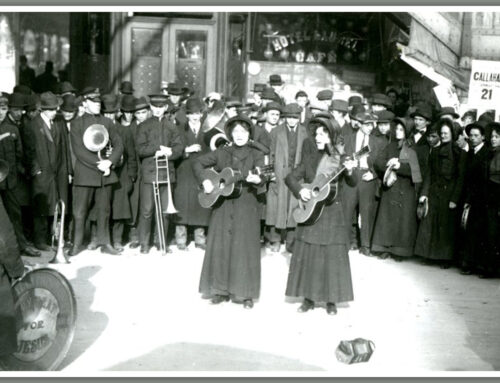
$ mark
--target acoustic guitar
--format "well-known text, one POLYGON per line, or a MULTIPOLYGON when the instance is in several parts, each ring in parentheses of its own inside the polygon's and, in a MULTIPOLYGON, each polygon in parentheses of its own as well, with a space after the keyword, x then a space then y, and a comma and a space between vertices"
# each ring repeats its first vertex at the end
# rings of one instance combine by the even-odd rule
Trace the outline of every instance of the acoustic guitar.
MULTIPOLYGON (((210 168, 203 171, 202 176, 204 180, 210 180, 214 186, 214 188, 211 193, 206 193, 205 191, 201 191, 198 195, 199 204, 204 208, 210 208, 215 205, 220 198, 224 197, 228 198, 232 197, 236 197, 240 195, 242 190, 242 185, 243 179, 240 171, 227 167, 220 172, 218 172, 210 168)), ((252 174, 258 175, 263 178, 270 178, 274 177, 274 164, 270 164, 260 167, 256 167, 249 172, 252 174)))
MULTIPOLYGON (((338 189, 337 180, 340 175, 347 169, 344 166, 329 178, 323 175, 316 176, 312 183, 308 184, 302 184, 302 188, 310 189, 311 193, 311 198, 309 201, 305 202, 299 199, 299 205, 293 210, 293 218, 298 223, 313 224, 319 219, 325 205, 332 202, 336 197, 338 189)), ((367 145, 352 155, 354 160, 358 160, 367 155, 370 151, 370 147, 367 145)))

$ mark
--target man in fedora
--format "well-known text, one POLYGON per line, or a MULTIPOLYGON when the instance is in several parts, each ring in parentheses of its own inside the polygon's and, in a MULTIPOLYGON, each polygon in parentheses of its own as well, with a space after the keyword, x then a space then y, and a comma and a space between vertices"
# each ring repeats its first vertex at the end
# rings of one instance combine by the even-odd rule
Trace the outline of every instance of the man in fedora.
MULTIPOLYGON (((175 170, 173 161, 183 154, 184 146, 179 136, 177 127, 164 115, 167 109, 168 97, 162 94, 154 94, 149 96, 152 116, 138 126, 136 141, 136 149, 141 162, 141 170, 142 176, 140 188, 140 205, 139 230, 140 250, 141 254, 148 254, 150 249, 150 238, 152 219, 155 208, 153 190, 153 183, 156 179, 156 158, 165 156, 169 162, 169 173, 161 171, 158 176, 161 181, 170 180, 171 187, 175 182, 175 170)), ((159 185, 160 196, 163 210, 161 213, 163 220, 165 243, 167 243, 168 219, 166 211, 168 204, 168 185, 164 183, 159 185)), ((172 252, 167 246, 167 252, 172 252)))
POLYGON ((345 138, 348 135, 357 133, 359 130, 360 125, 361 127, 361 122, 355 117, 367 111, 365 107, 362 103, 357 103, 350 107, 349 108, 349 112, 345 117, 349 122, 349 124, 344 125, 344 129, 342 130, 342 134, 345 138))
POLYGON ((97 237, 102 253, 116 255, 120 253, 111 245, 109 226, 111 203, 112 185, 118 182, 118 178, 114 169, 119 164, 123 151, 123 143, 111 121, 100 114, 101 110, 101 98, 99 89, 91 86, 85 88, 82 92, 86 113, 72 122, 70 137, 71 145, 76 158, 73 183, 73 217, 75 224, 74 244, 70 254, 74 256, 83 250, 83 239, 85 223, 90 207, 94 201, 97 210, 97 237), (94 125, 101 125, 107 130, 109 137, 109 144, 113 149, 109 158, 103 157, 99 158, 98 153, 92 151, 87 148, 83 139, 86 129, 94 125))
MULTIPOLYGON (((0 125, 0 158, 8 163, 9 167, 9 173, 5 180, 0 183, 0 195, 15 232, 19 247, 22 253, 27 256, 36 257, 42 255, 39 251, 33 247, 31 243, 27 240, 23 230, 23 221, 21 207, 24 202, 24 195, 28 193, 21 189, 26 187, 24 180, 25 173, 24 152, 19 129, 19 122, 23 114, 25 103, 25 95, 14 93, 9 97, 8 104, 8 110, 6 115, 0 125)), ((3 96, 0 100, 0 105, 5 103, 3 96)), ((6 105, 2 105, 0 109, 4 109, 6 105)))
MULTIPOLYGON (((377 178, 377 174, 374 168, 374 162, 379 154, 385 146, 385 142, 371 134, 375 127, 378 118, 374 114, 367 112, 360 112, 354 116, 356 120, 360 122, 360 126, 356 133, 345 136, 344 141, 345 154, 352 157, 357 152, 367 145, 371 148, 368 155, 364 156, 359 159, 359 169, 360 181, 353 187, 346 185, 343 190, 346 198, 346 217, 356 216, 355 222, 358 223, 356 212, 358 208, 361 219, 360 238, 360 253, 367 256, 371 255, 370 251, 371 239, 377 206, 376 195, 378 187, 377 178)), ((356 245, 354 237, 351 231, 351 244, 356 245)))
POLYGON ((72 210, 73 199, 71 190, 73 169, 75 168, 76 156, 74 155, 70 140, 70 133, 73 121, 77 117, 79 100, 80 96, 78 97, 71 94, 68 94, 62 97, 62 103, 59 108, 59 115, 56 116, 56 121, 64 126, 67 137, 68 144, 69 160, 70 165, 67 167, 72 169, 71 170, 69 178, 70 189, 68 195, 68 203, 66 206, 66 220, 67 224, 65 230, 66 245, 71 249, 73 246, 74 224, 72 210))
POLYGON ((135 147, 138 126, 149 118, 150 114, 150 107, 148 102, 145 97, 137 98, 131 95, 124 95, 121 101, 121 115, 119 121, 123 127, 128 127, 131 136, 133 140, 137 166, 137 175, 133 182, 132 191, 130 195, 131 214, 131 218, 128 223, 129 229, 129 246, 132 250, 140 246, 138 226, 139 218, 139 202, 141 173, 140 160, 135 147))
POLYGON ((302 111, 299 105, 295 103, 287 104, 283 109, 282 114, 284 122, 270 132, 271 144, 271 163, 274 164, 275 178, 269 185, 269 189, 267 193, 266 216, 266 221, 265 234, 270 246, 271 251, 278 252, 280 248, 282 238, 285 238, 286 250, 290 253, 293 247, 296 223, 292 214, 294 209, 298 204, 297 200, 290 191, 285 183, 285 178, 291 171, 295 167, 300 163, 304 143, 308 137, 308 133, 305 127, 299 123, 300 117, 302 111))
POLYGON ((271 88, 275 95, 275 100, 284 106, 285 105, 285 101, 282 95, 284 84, 280 75, 278 74, 273 74, 269 76, 269 80, 270 90, 271 88))
POLYGON ((430 148, 427 138, 427 131, 432 121, 432 109, 426 104, 421 103, 410 116, 413 120, 414 124, 414 129, 410 138, 410 142, 414 145, 414 150, 416 151, 420 168, 422 174, 426 174, 428 165, 428 160, 430 148))
POLYGON ((302 109, 302 111, 300 119, 300 123, 305 126, 307 126, 308 122, 312 117, 312 113, 309 107, 309 98, 308 94, 304 91, 300 90, 296 93, 295 97, 295 101, 302 109))
POLYGON ((184 96, 184 91, 181 86, 176 83, 168 83, 168 95, 166 113, 170 120, 174 123, 185 122, 185 112, 181 112, 182 103, 181 103, 183 94, 184 96))
POLYGON ((193 161, 198 157, 210 151, 210 148, 206 145, 204 137, 205 135, 201 128, 201 122, 203 109, 203 105, 198 98, 189 98, 186 103, 186 110, 187 122, 183 125, 177 126, 180 139, 184 147, 184 151, 182 155, 176 162, 176 182, 174 192, 174 199, 176 208, 179 212, 176 218, 176 228, 175 233, 176 243, 179 250, 185 250, 188 244, 188 230, 190 226, 193 230, 195 246, 204 250, 206 245, 206 228, 208 224, 211 210, 200 207, 198 199, 198 183, 194 175, 192 168, 193 161))
POLYGON ((32 177, 31 194, 33 203, 34 223, 34 243, 39 250, 46 251, 51 250, 47 243, 49 232, 49 220, 54 214, 56 205, 61 199, 67 207, 68 201, 69 177, 72 172, 66 128, 63 123, 55 118, 59 104, 57 96, 51 92, 44 92, 40 96, 41 113, 27 125, 26 155, 29 173, 32 177))
POLYGON ((331 104, 330 109, 332 115, 341 130, 342 135, 352 134, 353 130, 352 127, 348 121, 347 116, 349 112, 348 102, 344 100, 338 99, 334 99, 331 104))

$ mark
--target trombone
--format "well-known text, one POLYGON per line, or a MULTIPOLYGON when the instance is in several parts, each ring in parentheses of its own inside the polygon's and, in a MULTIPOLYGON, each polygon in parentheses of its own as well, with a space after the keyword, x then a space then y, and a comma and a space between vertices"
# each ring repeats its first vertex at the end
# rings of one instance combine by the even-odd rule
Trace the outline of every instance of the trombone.
POLYGON ((164 155, 155 157, 156 171, 156 177, 153 183, 154 200, 155 206, 156 218, 160 251, 162 255, 166 255, 166 248, 165 231, 163 219, 163 213, 160 190, 160 184, 167 184, 167 188, 168 206, 167 204, 166 214, 176 214, 178 212, 173 203, 169 171, 168 157, 164 155), (166 170, 167 175, 166 179, 160 179, 160 170, 166 170))
POLYGON ((64 233, 65 211, 65 204, 61 198, 57 203, 55 207, 53 224, 52 245, 53 249, 56 241, 57 241, 57 248, 56 252, 54 256, 49 263, 70 263, 70 262, 67 256, 64 252, 64 233))

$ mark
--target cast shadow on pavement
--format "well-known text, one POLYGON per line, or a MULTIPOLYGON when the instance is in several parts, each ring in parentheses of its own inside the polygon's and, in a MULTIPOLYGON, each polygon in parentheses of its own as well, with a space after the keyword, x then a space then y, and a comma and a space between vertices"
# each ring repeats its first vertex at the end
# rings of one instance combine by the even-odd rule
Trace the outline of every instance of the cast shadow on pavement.
POLYGON ((148 353, 110 367, 106 371, 324 371, 324 369, 317 366, 309 365, 298 360, 268 353, 251 350, 242 349, 221 345, 189 343, 184 342, 165 345, 148 353))
POLYGON ((80 357, 100 336, 106 328, 109 321, 108 317, 105 313, 92 311, 91 307, 93 303, 96 289, 90 280, 101 268, 100 266, 88 266, 78 269, 76 278, 69 280, 74 290, 77 302, 77 315, 76 328, 72 344, 66 357, 58 370, 62 370, 80 357))

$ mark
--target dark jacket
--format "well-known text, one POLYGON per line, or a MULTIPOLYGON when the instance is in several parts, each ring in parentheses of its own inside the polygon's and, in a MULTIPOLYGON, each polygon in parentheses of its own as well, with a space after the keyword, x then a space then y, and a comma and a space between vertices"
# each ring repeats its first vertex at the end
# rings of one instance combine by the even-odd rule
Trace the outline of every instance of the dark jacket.
POLYGON ((82 116, 77 118, 71 122, 71 126, 70 139, 73 152, 76 158, 73 183, 74 186, 80 186, 99 187, 105 185, 110 185, 119 181, 114 168, 119 164, 123 151, 123 143, 112 122, 112 121, 100 115, 96 116, 86 113, 82 116), (109 159, 113 164, 109 175, 105 176, 97 167, 97 163, 99 160, 98 154, 87 149, 83 142, 83 136, 87 128, 94 124, 99 124, 104 126, 108 130, 110 142, 113 148, 112 154, 109 159))
MULTIPOLYGON (((386 143, 381 139, 372 135, 368 136, 368 144, 370 148, 370 152, 367 157, 367 164, 370 170, 374 175, 376 179, 378 173, 375 171, 374 164, 377 158, 386 145, 386 143)), ((356 142, 357 134, 350 134, 344 137, 344 147, 346 155, 351 156, 356 152, 356 142)))
POLYGON ((449 143, 432 149, 429 159, 428 173, 424 175, 424 180, 421 195, 428 197, 428 215, 420 221, 414 254, 432 259, 450 260, 453 258, 456 239, 455 234, 457 216, 461 210, 458 205, 461 198, 463 188, 467 153, 451 143, 449 143), (450 201, 458 206, 454 209, 449 209, 450 201))
MULTIPOLYGON (((413 183, 411 169, 409 163, 401 163, 400 168, 396 170, 397 180, 390 188, 383 186, 378 212, 374 228, 372 243, 372 248, 376 251, 387 251, 400 256, 412 256, 417 232, 417 218, 416 214, 417 202, 417 194, 416 190, 419 186, 413 183)), ((398 146, 398 142, 394 141, 387 145, 382 151, 377 158, 374 165, 379 177, 382 178, 386 170, 388 160, 392 158, 399 158, 401 149, 398 146)), ((412 146, 408 150, 414 150, 412 146)))
MULTIPOLYGON (((151 117, 139 125, 136 138, 136 150, 141 161, 142 183, 153 183, 156 179, 156 164, 155 155, 156 151, 160 150, 160 145, 172 148, 172 154, 169 158, 169 176, 171 184, 175 182, 175 169, 173 161, 182 155, 184 148, 176 126, 170 122, 166 117, 160 121, 157 117, 151 117)), ((166 175, 164 171, 159 171, 159 181, 166 181, 166 175)))
POLYGON ((198 226, 207 226, 209 219, 211 210, 202 208, 198 202, 199 184, 195 177, 192 167, 194 162, 199 157, 206 153, 210 152, 210 148, 206 146, 204 137, 205 133, 201 131, 201 127, 196 137, 187 123, 177 126, 180 139, 184 148, 196 144, 201 145, 201 151, 194 153, 187 153, 184 151, 182 155, 176 162, 176 183, 174 191, 174 196, 175 206, 179 212, 177 216, 177 222, 180 224, 198 226))
POLYGON ((8 115, 0 125, 0 135, 6 134, 10 134, 9 136, 0 140, 0 159, 5 160, 9 166, 9 173, 6 179, 0 183, 0 190, 12 190, 18 186, 19 178, 25 173, 25 169, 23 165, 23 147, 18 126, 10 120, 8 115))
MULTIPOLYGON (((318 220, 313 225, 298 224, 296 231, 296 238, 304 242, 312 244, 323 245, 341 244, 348 246, 350 242, 348 232, 348 228, 351 223, 351 219, 345 216, 345 212, 342 189, 347 184, 354 187, 358 181, 358 172, 354 171, 350 177, 345 171, 339 178, 337 184, 337 194, 333 202, 326 204, 318 220)), ((300 198, 300 192, 303 183, 312 183, 316 176, 316 171, 323 154, 317 150, 306 153, 305 152, 301 162, 285 179, 286 185, 298 200, 300 198)))
POLYGON ((130 127, 116 123, 115 126, 122 140, 124 148, 122 157, 120 163, 116 166, 115 170, 118 176, 119 182, 113 185, 112 192, 112 218, 115 220, 132 218, 132 213, 130 197, 133 187, 133 183, 136 179, 138 170, 137 158, 135 150, 135 144, 130 127))
POLYGON ((11 286, 11 278, 16 278, 21 277, 24 271, 24 265, 20 255, 15 234, 11 223, 7 214, 1 198, 0 199, 0 356, 9 355, 17 349, 17 340, 16 317, 11 286))
POLYGON ((69 159, 70 155, 68 143, 68 136, 64 122, 60 120, 54 121, 51 130, 46 124, 40 114, 26 125, 26 155, 28 166, 28 170, 32 178, 32 190, 33 206, 37 215, 53 215, 55 207, 59 199, 62 199, 66 206, 68 202, 68 175, 72 173, 69 159))
MULTIPOLYGON (((260 212, 257 194, 263 190, 262 185, 258 185, 243 183, 242 192, 238 198, 232 198, 224 199, 213 207, 208 228, 207 244, 200 281, 200 292, 208 295, 221 291, 226 292, 240 298, 258 298, 260 289, 261 264, 260 227, 260 212)), ((247 146, 241 147, 221 147, 214 151, 198 157, 193 163, 193 169, 199 185, 203 181, 201 172, 204 168, 213 167, 217 172, 228 166, 241 171, 242 177, 246 178, 250 170, 264 164, 264 154, 258 150, 247 146)))

